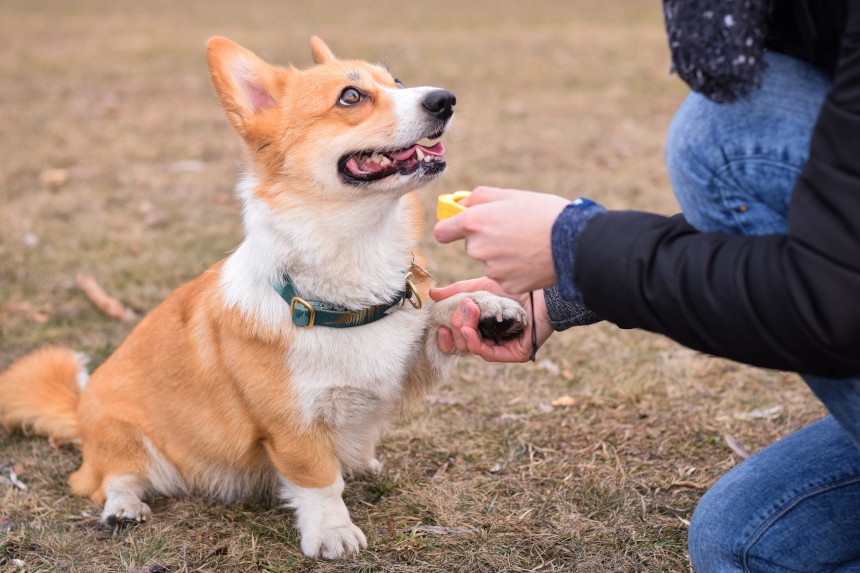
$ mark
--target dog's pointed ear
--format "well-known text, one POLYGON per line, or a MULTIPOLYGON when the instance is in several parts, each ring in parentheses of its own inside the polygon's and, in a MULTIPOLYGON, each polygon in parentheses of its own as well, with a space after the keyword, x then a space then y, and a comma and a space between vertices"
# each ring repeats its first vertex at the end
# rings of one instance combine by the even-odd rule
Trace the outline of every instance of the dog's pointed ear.
POLYGON ((313 36, 310 41, 311 45, 311 51, 313 59, 316 64, 330 63, 336 61, 336 58, 333 53, 323 40, 316 36, 313 36))
POLYGON ((262 113, 277 106, 285 85, 285 71, 270 65, 250 51, 223 37, 213 37, 206 43, 207 57, 212 81, 218 96, 230 120, 240 134, 247 138, 254 124, 262 113))

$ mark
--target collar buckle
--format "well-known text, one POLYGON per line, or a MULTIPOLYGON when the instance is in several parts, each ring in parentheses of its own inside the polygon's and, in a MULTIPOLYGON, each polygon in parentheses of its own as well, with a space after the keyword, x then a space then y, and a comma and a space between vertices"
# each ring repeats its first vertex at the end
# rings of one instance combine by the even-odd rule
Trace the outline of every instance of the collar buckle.
POLYGON ((413 276, 413 272, 411 271, 404 276, 406 287, 403 298, 409 301, 415 309, 421 309, 423 304, 412 280, 413 276))
POLYGON ((290 303, 290 313, 295 324, 304 328, 311 328, 314 324, 316 312, 315 308, 307 301, 297 296, 293 296, 290 303), (301 310, 306 309, 307 313, 307 317, 305 317, 305 313, 301 310), (303 308, 298 308, 298 314, 297 311, 297 305, 301 305, 303 308), (306 320, 308 322, 304 324, 306 320))

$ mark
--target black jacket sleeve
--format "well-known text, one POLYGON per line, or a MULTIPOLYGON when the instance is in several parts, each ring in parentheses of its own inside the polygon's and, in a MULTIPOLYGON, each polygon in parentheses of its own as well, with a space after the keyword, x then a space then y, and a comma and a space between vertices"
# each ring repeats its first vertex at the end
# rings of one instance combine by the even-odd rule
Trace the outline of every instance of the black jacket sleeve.
POLYGON ((582 233, 576 248, 575 281, 586 305, 599 315, 623 327, 637 327, 667 335, 680 343, 705 352, 755 365, 838 378, 860 374, 860 5, 852 1, 834 82, 821 111, 812 136, 809 159, 795 185, 789 207, 789 234, 752 237, 697 232, 680 216, 668 218, 639 212, 610 212, 593 217, 582 233))

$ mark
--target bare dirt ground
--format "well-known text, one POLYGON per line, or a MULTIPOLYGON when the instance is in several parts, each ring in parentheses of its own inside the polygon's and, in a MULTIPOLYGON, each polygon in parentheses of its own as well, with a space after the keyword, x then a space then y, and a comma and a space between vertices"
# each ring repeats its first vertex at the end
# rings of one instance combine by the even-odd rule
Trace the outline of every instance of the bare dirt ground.
MULTIPOLYGON (((426 4, 388 1, 357 5, 335 2, 117 1, 4 0, 0 27, 0 367, 48 342, 72 345, 101 363, 136 323, 112 321, 94 309, 74 282, 84 272, 139 315, 151 309, 169 292, 227 254, 242 238, 238 205, 231 193, 242 151, 209 85, 203 45, 210 35, 226 35, 275 62, 309 65, 308 37, 320 34, 339 55, 386 61, 405 84, 443 86, 458 94, 456 125, 446 143, 450 169, 444 178, 422 192, 430 223, 436 194, 486 183, 594 198, 613 208, 676 212, 663 165, 664 132, 686 89, 671 75, 658 2, 648 0, 499 2, 442 0, 426 4)), ((73 447, 52 448, 45 440, 0 431, 0 570, 94 572, 123 571, 429 571, 452 572, 547 571, 689 571, 685 547, 687 523, 704 487, 741 460, 726 443, 726 435, 753 452, 822 415, 822 411, 796 376, 752 369, 697 354, 658 336, 599 324, 558 335, 540 352, 537 364, 503 366, 462 359, 452 380, 432 394, 423 408, 397 423, 382 445, 383 475, 348 481, 346 498, 355 522, 367 533, 371 548, 347 563, 314 562, 301 556, 289 510, 252 505, 228 507, 197 499, 153 501, 154 521, 113 531, 97 525, 98 508, 70 494, 65 479, 81 460, 73 447), (26 490, 9 480, 13 470, 26 490), (566 395, 568 405, 552 405, 566 395)), ((426 246, 435 273, 443 284, 480 273, 457 246, 435 246, 428 232, 426 246)))

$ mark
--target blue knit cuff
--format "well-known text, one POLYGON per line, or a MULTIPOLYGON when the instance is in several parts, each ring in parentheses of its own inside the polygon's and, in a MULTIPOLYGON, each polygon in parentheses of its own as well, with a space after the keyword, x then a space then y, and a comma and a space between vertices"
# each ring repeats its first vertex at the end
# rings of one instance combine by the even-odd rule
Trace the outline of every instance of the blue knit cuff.
POLYGON ((589 309, 581 302, 577 302, 566 300, 562 298, 556 287, 544 288, 544 299, 551 327, 556 331, 562 331, 577 326, 591 325, 604 319, 589 309))
POLYGON ((552 251, 559 292, 564 299, 577 302, 582 302, 582 295, 574 283, 575 253, 577 242, 581 233, 590 219, 606 211, 603 206, 588 199, 580 198, 568 204, 555 221, 552 228, 552 251))

